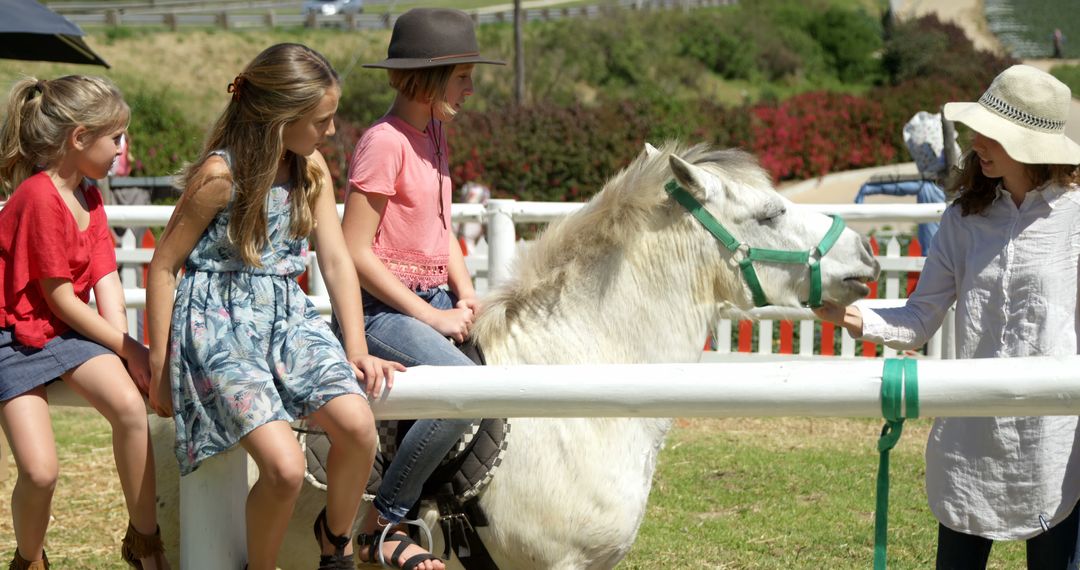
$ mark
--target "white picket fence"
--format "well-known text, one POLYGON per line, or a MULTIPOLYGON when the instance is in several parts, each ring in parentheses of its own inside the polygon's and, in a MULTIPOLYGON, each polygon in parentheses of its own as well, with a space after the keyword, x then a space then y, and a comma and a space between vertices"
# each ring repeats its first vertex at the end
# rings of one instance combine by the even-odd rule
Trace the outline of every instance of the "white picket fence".
MULTIPOLYGON (((509 275, 511 263, 518 250, 528 245, 518 239, 515 229, 516 223, 547 223, 574 212, 584 204, 576 203, 522 202, 512 200, 491 200, 486 204, 453 204, 452 219, 455 224, 464 222, 483 223, 486 228, 486 240, 469 252, 466 262, 481 292, 509 275)), ((741 314, 734 314, 716 324, 712 337, 716 354, 728 354, 738 333, 738 320, 745 319, 756 320, 757 335, 756 354, 775 354, 774 331, 782 320, 795 321, 799 333, 796 354, 804 357, 822 353, 819 340, 820 326, 808 309, 766 307, 741 314)), ((804 206, 819 212, 839 215, 849 221, 901 224, 938 221, 944 210, 945 204, 836 204, 804 206)), ((117 253, 127 305, 130 332, 135 338, 142 339, 140 313, 145 304, 145 293, 141 284, 142 267, 151 259, 154 250, 140 247, 134 234, 129 228, 121 240, 117 253)), ((879 283, 880 306, 902 302, 902 284, 908 273, 921 271, 925 257, 902 257, 900 243, 893 237, 884 246, 884 255, 877 257, 884 273, 879 283)), ((163 227, 172 213, 172 206, 107 206, 107 214, 113 227, 163 227)), ((312 301, 323 314, 331 313, 329 299, 317 265, 316 256, 312 253, 309 260, 309 290, 312 301)), ((928 342, 927 357, 948 359, 952 354, 952 319, 946 319, 942 329, 928 342)), ((844 331, 841 335, 839 357, 855 357, 859 343, 844 331)), ((886 348, 883 356, 895 356, 896 350, 886 348)))

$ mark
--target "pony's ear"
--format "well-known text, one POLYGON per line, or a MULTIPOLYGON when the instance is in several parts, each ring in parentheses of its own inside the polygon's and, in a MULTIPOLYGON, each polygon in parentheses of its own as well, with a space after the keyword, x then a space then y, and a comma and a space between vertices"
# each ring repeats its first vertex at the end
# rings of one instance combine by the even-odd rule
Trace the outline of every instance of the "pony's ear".
POLYGON ((708 200, 711 193, 706 183, 708 179, 707 174, 700 168, 673 154, 669 158, 669 164, 675 178, 681 186, 697 198, 702 201, 708 200))
POLYGON ((644 142, 644 155, 649 158, 657 157, 661 152, 648 142, 644 142))

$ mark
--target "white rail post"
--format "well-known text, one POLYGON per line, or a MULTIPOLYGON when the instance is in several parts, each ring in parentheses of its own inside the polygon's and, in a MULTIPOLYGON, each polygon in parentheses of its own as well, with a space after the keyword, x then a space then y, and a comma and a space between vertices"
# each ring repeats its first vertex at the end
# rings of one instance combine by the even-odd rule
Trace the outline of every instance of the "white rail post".
POLYGON ((309 290, 309 295, 314 296, 325 296, 329 294, 319 266, 317 254, 313 251, 309 253, 310 258, 309 267, 309 278, 308 282, 309 290))
POLYGON ((814 349, 815 321, 811 320, 803 320, 799 322, 800 340, 798 354, 801 356, 810 356, 814 354, 814 349))
POLYGON ((516 200, 506 199, 489 199, 485 205, 486 236, 488 243, 488 278, 489 288, 493 288, 510 277, 510 266, 515 254, 516 246, 516 237, 513 216, 516 200))
MULTIPOLYGON (((123 289, 133 289, 138 288, 138 277, 136 267, 130 264, 124 264, 120 272, 123 289)), ((141 333, 138 320, 138 310, 129 307, 126 311, 126 315, 128 326, 128 334, 133 338, 141 341, 141 333)), ((121 250, 135 250, 137 245, 137 240, 131 228, 125 230, 121 240, 121 250)))
POLYGON ((240 568, 246 559, 246 532, 245 505, 248 492, 248 454, 238 446, 232 450, 206 460, 196 471, 180 479, 181 570, 229 570, 240 568))
MULTIPOLYGON (((900 299, 900 273, 889 272, 887 276, 884 291, 884 298, 891 299, 900 299)), ((901 248, 898 240, 893 236, 888 242, 886 248, 886 257, 893 258, 897 258, 901 257, 901 248)), ((896 357, 898 350, 885 346, 883 349, 883 356, 887 358, 896 357)))

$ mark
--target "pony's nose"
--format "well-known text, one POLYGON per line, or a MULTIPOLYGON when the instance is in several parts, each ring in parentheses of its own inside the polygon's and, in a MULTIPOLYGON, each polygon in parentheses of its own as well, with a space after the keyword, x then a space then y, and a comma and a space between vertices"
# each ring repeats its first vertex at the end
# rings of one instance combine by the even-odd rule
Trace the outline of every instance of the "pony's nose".
POLYGON ((863 259, 861 260, 872 268, 873 276, 873 280, 877 280, 880 274, 880 264, 874 255, 872 246, 869 237, 862 236, 861 241, 863 248, 862 253, 863 259))

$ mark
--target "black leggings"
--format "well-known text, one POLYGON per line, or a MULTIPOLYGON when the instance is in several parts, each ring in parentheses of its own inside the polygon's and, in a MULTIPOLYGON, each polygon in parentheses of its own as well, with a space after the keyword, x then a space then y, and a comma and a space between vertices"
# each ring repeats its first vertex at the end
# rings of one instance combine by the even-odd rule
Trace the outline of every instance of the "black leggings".
MULTIPOLYGON (((1078 570, 1079 555, 1078 550, 1078 534, 1080 527, 1080 503, 1069 516, 1051 529, 1027 540, 1027 569, 1032 570, 1078 570)), ((963 533, 950 529, 939 523, 937 559, 936 569, 941 570, 985 570, 994 540, 963 533)))

